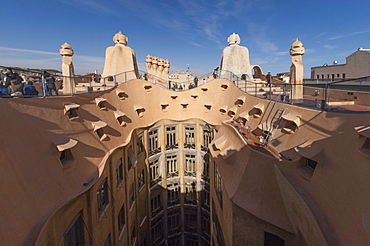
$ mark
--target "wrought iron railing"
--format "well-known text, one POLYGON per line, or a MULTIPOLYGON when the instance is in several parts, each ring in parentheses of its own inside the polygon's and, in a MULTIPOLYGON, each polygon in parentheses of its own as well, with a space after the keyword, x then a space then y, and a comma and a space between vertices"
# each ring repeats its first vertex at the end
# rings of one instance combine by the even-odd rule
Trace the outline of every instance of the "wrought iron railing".
MULTIPOLYGON (((219 78, 227 79, 244 92, 252 96, 268 100, 276 101, 280 102, 324 111, 352 113, 353 112, 370 113, 370 80, 370 76, 361 78, 340 80, 324 79, 305 79, 303 85, 303 98, 299 101, 292 101, 292 84, 275 79, 269 85, 264 81, 258 82, 245 80, 231 72, 223 70, 222 72, 216 73, 211 72, 197 78, 197 87, 219 78)), ((153 85, 159 86, 167 90, 175 90, 180 91, 179 87, 174 88, 173 84, 176 83, 182 85, 181 91, 192 89, 196 87, 194 81, 189 80, 181 82, 177 81, 175 82, 167 78, 162 78, 149 74, 144 71, 135 71, 133 70, 110 76, 104 77, 97 74, 91 74, 88 76, 76 76, 64 77, 59 74, 53 74, 55 81, 55 86, 59 91, 58 96, 68 96, 82 94, 99 92, 109 90, 135 79, 142 79, 153 85), (69 92, 64 94, 62 87, 68 86, 75 89, 69 92)), ((0 97, 49 97, 47 83, 41 70, 23 70, 33 75, 27 77, 24 84, 31 80, 36 89, 40 93, 37 95, 9 94, 7 89, 0 84, 0 97)), ((55 96, 54 92, 51 96, 55 96)), ((0 69, 5 67, 0 66, 0 69)))

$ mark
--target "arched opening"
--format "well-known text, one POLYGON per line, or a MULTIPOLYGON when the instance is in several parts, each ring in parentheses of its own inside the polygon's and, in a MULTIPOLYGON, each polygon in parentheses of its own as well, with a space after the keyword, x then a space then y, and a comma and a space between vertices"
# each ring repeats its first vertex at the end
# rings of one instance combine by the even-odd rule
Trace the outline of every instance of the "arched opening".
POLYGON ((261 67, 257 65, 254 65, 252 68, 252 74, 254 79, 258 78, 261 79, 263 74, 261 67))

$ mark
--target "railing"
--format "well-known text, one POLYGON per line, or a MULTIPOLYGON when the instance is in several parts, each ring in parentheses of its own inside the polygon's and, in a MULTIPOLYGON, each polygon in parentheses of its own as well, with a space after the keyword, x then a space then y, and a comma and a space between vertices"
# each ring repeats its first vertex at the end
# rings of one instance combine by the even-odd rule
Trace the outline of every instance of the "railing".
MULTIPOLYGON (((199 77, 198 76, 197 87, 219 78, 227 79, 244 92, 252 96, 268 100, 271 100, 324 111, 352 113, 353 112, 370 113, 370 81, 370 77, 342 80, 322 79, 306 79, 303 85, 303 96, 302 100, 293 102, 291 99, 293 91, 291 83, 285 83, 274 78, 271 84, 261 81, 262 82, 247 81, 228 71, 224 71, 217 73, 209 73, 199 77)), ((58 91, 59 96, 67 96, 98 92, 109 90, 135 79, 142 79, 150 83, 168 90, 182 91, 192 89, 196 87, 195 81, 174 82, 167 78, 161 78, 147 73, 143 71, 129 71, 102 78, 101 75, 94 74, 89 77, 84 76, 64 77, 58 74, 54 74, 56 88, 58 91), (63 94, 65 85, 75 89, 63 94), (174 84, 181 85, 182 89, 174 87, 174 84)), ((38 95, 9 94, 5 87, 0 86, 1 97, 49 97, 46 80, 40 71, 32 70, 20 70, 33 76, 28 76, 23 83, 27 84, 28 81, 32 81, 34 86, 39 93, 38 95)), ((54 91, 51 96, 56 96, 54 91)))

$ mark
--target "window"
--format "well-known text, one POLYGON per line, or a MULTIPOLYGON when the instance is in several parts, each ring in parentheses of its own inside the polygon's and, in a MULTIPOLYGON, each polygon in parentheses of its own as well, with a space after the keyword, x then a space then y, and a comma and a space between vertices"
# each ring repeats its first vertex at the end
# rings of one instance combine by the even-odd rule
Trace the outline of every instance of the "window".
POLYGON ((212 200, 212 220, 214 224, 215 227, 214 234, 216 234, 216 239, 219 246, 224 246, 226 245, 225 242, 223 235, 222 228, 218 219, 214 202, 212 200))
POLYGON ((118 217, 118 226, 119 234, 121 233, 124 227, 126 222, 125 219, 125 208, 124 204, 123 204, 119 212, 118 217))
POLYGON ((167 126, 166 129, 166 149, 171 149, 178 148, 178 144, 176 142, 176 126, 167 126))
POLYGON ((68 117, 70 120, 75 119, 77 119, 79 117, 78 113, 78 109, 80 106, 80 105, 73 103, 67 103, 65 104, 64 105, 64 112, 68 117))
POLYGON ((98 136, 101 141, 102 139, 102 141, 107 139, 108 137, 104 132, 104 130, 103 130, 107 125, 108 124, 102 121, 95 121, 97 122, 92 122, 92 125, 94 130, 98 136))
POLYGON ((105 101, 101 101, 98 105, 99 108, 102 109, 107 109, 107 106, 105 105, 105 101))
POLYGON ((185 212, 185 230, 189 232, 196 232, 197 230, 197 210, 193 209, 186 209, 185 212))
POLYGON ((190 148, 195 149, 195 127, 193 126, 185 126, 184 129, 184 148, 190 148))
POLYGON ((96 132, 99 138, 102 139, 104 135, 104 131, 101 127, 100 129, 97 129, 96 132))
POLYGON ((185 245, 190 246, 197 246, 199 245, 198 240, 198 239, 193 236, 190 237, 186 236, 185 239, 185 245))
POLYGON ((111 246, 111 235, 109 234, 106 240, 107 241, 105 241, 103 246, 111 246))
POLYGON ((149 161, 150 176, 151 186, 155 185, 156 184, 161 181, 161 174, 159 168, 159 159, 154 159, 156 160, 149 161))
POLYGON ((167 218, 168 224, 168 231, 175 231, 179 230, 180 226, 180 224, 181 212, 179 210, 175 210, 168 214, 167 218))
MULTIPOLYGON (((162 239, 164 233, 163 232, 163 224, 162 220, 159 220, 158 222, 152 225, 152 233, 153 243, 157 242, 162 239)), ((155 244, 153 245, 157 245, 159 244, 155 244)))
POLYGON ((203 235, 206 234, 208 239, 210 235, 210 217, 208 213, 203 213, 203 212, 202 210, 201 221, 201 230, 203 235))
POLYGON ((168 239, 168 246, 180 246, 181 244, 181 238, 180 238, 176 236, 175 237, 169 238, 168 239))
POLYGON ((82 210, 74 219, 69 227, 67 231, 64 235, 64 244, 65 246, 78 245, 88 245, 89 243, 86 239, 85 237, 87 236, 86 231, 86 226, 83 220, 82 214, 82 210))
POLYGON ((209 184, 205 183, 204 187, 201 191, 201 203, 202 207, 205 207, 209 209, 210 203, 210 188, 209 184))
POLYGON ((140 246, 147 246, 148 245, 147 242, 146 236, 142 237, 141 238, 140 246))
POLYGON ((126 124, 123 118, 123 116, 119 116, 118 118, 117 116, 117 120, 121 126, 124 126, 126 124))
POLYGON ((102 98, 95 98, 95 102, 98 107, 102 110, 105 110, 106 108, 106 99, 102 98))
POLYGON ((196 202, 196 184, 194 181, 193 183, 185 185, 185 203, 195 204, 196 202))
POLYGON ((208 145, 212 142, 213 138, 213 131, 212 127, 208 126, 210 125, 205 125, 207 126, 203 127, 203 139, 201 149, 204 151, 208 151, 208 145))
POLYGON ((134 108, 137 113, 138 117, 140 117, 140 118, 144 116, 145 108, 140 105, 134 105, 134 108))
POLYGON ((119 90, 121 89, 116 89, 116 93, 119 99, 124 100, 125 100, 125 99, 127 96, 125 92, 126 91, 119 90))
POLYGON ((68 158, 68 155, 67 150, 63 150, 59 152, 59 160, 63 163, 64 160, 65 162, 68 158))
POLYGON ((131 145, 128 150, 128 167, 129 171, 132 167, 136 166, 137 159, 136 161, 136 159, 133 151, 133 147, 131 145))
POLYGON ((293 121, 285 120, 285 123, 283 128, 284 132, 289 133, 293 133, 298 129, 298 125, 293 121))
POLYGON ((140 210, 139 214, 140 218, 140 224, 142 224, 147 216, 147 201, 145 200, 140 206, 140 210))
POLYGON ((214 186, 219 203, 221 208, 222 208, 222 181, 215 162, 214 163, 214 186))
POLYGON ((286 241, 277 236, 273 234, 266 232, 264 232, 264 245, 267 246, 284 246, 286 241))
POLYGON ((314 171, 317 165, 317 162, 311 159, 306 158, 305 160, 306 164, 306 168, 307 166, 310 170, 314 171))
POLYGON ((184 155, 185 169, 185 176, 191 176, 196 177, 196 163, 195 154, 186 154, 184 155))
POLYGON ((170 205, 179 204, 180 200, 180 190, 179 183, 172 183, 167 185, 168 200, 168 204, 170 205))
POLYGON ((345 73, 343 73, 342 76, 343 79, 346 78, 345 73))
POLYGON ((120 125, 121 126, 125 126, 126 124, 124 117, 125 117, 125 113, 122 112, 118 110, 114 111, 114 113, 115 117, 120 125))
POLYGON ((121 184, 122 183, 123 183, 124 178, 124 174, 123 167, 122 158, 121 158, 117 161, 116 168, 116 187, 118 188, 121 184))
POLYGON ((149 146, 149 154, 150 156, 154 154, 159 153, 161 151, 158 142, 158 129, 156 129, 148 132, 149 146))
POLYGON ((135 187, 134 182, 131 186, 130 193, 129 192, 130 196, 130 208, 131 210, 133 203, 134 205, 135 199, 135 187))
POLYGON ((137 154, 140 155, 144 150, 143 140, 143 136, 139 136, 137 140, 137 154))
POLYGON ((160 192, 158 192, 152 195, 154 196, 151 199, 151 209, 152 217, 156 217, 154 216, 157 215, 160 211, 161 213, 162 205, 161 196, 160 192))
POLYGON ((171 177, 178 176, 178 167, 177 154, 171 154, 173 155, 168 154, 170 155, 166 155, 166 161, 167 173, 167 177, 171 177))
POLYGON ((66 111, 66 114, 70 120, 71 119, 77 118, 79 117, 78 115, 77 108, 71 108, 70 110, 66 111))
POLYGON ((145 182, 145 174, 144 176, 145 172, 144 173, 145 169, 141 169, 143 170, 138 174, 138 184, 139 190, 144 186, 145 182))
POLYGON ((240 108, 245 102, 245 96, 242 96, 238 97, 235 103, 235 105, 239 106, 240 108))
POLYGON ((97 191, 97 195, 98 211, 99 215, 101 215, 105 212, 105 208, 107 207, 109 203, 108 196, 108 184, 107 179, 106 177, 99 187, 97 191))
POLYGON ((144 85, 144 87, 145 91, 150 92, 152 88, 152 85, 151 84, 148 84, 144 85))
POLYGON ((78 143, 76 140, 65 137, 59 137, 59 138, 53 141, 58 151, 58 158, 61 163, 65 168, 71 166, 74 162, 74 158, 71 149, 78 143))
POLYGON ((64 167, 70 166, 70 164, 72 164, 74 160, 73 154, 72 153, 70 149, 66 149, 66 150, 59 151, 59 159, 61 163, 62 163, 64 167))
POLYGON ((133 227, 131 233, 131 245, 134 245, 136 240, 136 236, 137 238, 136 233, 137 233, 136 230, 135 222, 134 221, 133 227))
POLYGON ((203 165, 202 178, 206 180, 207 181, 209 181, 209 163, 210 163, 209 159, 209 155, 207 154, 205 154, 202 159, 203 165))

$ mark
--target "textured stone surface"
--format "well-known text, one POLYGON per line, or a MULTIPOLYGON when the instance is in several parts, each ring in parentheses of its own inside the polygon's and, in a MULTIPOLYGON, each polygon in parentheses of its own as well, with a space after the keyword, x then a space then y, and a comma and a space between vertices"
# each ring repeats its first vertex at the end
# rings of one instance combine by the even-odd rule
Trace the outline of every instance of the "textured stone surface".
POLYGON ((245 73, 247 81, 252 81, 253 77, 251 73, 251 68, 249 58, 249 52, 248 48, 240 45, 240 38, 238 34, 233 33, 233 34, 229 36, 228 41, 229 46, 224 49, 222 53, 221 68, 221 76, 227 77, 229 74, 231 72, 240 77, 245 73))

